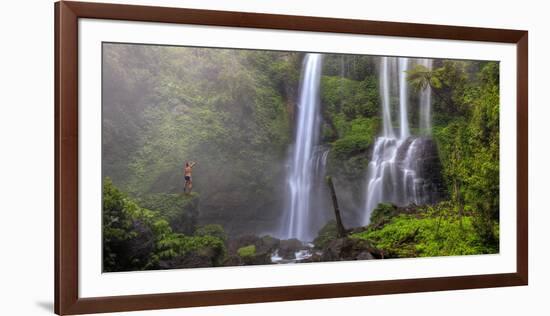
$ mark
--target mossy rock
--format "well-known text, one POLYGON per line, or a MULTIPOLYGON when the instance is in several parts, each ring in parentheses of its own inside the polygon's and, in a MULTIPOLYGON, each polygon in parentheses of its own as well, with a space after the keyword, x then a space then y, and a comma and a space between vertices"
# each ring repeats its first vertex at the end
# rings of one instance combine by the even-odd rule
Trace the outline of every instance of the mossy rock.
POLYGON ((225 266, 247 265, 270 264, 271 262, 271 254, 278 248, 280 243, 279 239, 267 235, 260 237, 253 235, 247 235, 234 238, 227 239, 228 256, 224 264, 225 266))
POLYGON ((237 252, 239 260, 238 261, 238 265, 256 265, 267 264, 271 263, 271 253, 265 252, 258 252, 255 245, 249 245, 238 249, 237 252))
POLYGON ((314 239, 313 243, 316 249, 322 249, 327 246, 329 242, 333 240, 338 238, 338 234, 337 225, 335 220, 331 220, 325 224, 320 230, 318 233, 318 236, 314 239))
POLYGON ((371 213, 370 219, 370 223, 374 225, 374 226, 379 225, 385 222, 385 221, 389 221, 393 216, 397 215, 398 210, 396 206, 392 204, 388 203, 380 203, 371 213))

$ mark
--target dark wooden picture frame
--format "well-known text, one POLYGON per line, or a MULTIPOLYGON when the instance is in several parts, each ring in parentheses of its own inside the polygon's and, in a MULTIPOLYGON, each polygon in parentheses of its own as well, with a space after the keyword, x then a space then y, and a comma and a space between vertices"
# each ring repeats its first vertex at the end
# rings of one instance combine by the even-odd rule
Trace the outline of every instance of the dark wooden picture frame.
POLYGON ((233 304, 385 294, 528 285, 528 35, 527 31, 419 24, 264 14, 156 7, 60 1, 55 4, 55 312, 60 315, 233 304), (80 18, 173 23, 250 28, 377 35, 387 36, 510 43, 517 45, 517 207, 517 272, 511 273, 363 282, 208 291, 105 297, 79 298, 78 219, 78 138, 79 134, 78 117, 78 22, 80 18))

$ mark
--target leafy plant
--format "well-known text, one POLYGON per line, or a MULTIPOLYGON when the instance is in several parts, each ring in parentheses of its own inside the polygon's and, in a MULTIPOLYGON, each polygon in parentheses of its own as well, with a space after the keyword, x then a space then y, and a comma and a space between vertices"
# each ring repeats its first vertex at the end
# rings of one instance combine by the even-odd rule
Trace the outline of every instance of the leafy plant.
POLYGON ((105 271, 129 271, 151 269, 157 268, 161 261, 194 254, 203 255, 211 258, 212 265, 219 265, 223 262, 226 252, 224 241, 221 237, 223 230, 219 227, 206 228, 203 233, 195 236, 188 236, 173 232, 168 221, 161 216, 159 212, 146 209, 141 207, 114 186, 108 177, 104 180, 103 199, 103 266, 105 271))
POLYGON ((250 245, 248 246, 242 247, 237 250, 238 255, 243 258, 252 257, 256 255, 256 246, 254 245, 250 245))

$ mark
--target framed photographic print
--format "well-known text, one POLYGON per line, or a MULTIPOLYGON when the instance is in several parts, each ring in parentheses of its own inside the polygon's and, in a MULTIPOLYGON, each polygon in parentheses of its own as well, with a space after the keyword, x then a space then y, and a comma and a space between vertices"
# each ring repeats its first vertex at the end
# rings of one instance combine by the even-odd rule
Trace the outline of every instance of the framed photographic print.
POLYGON ((387 22, 61 1, 55 4, 55 106, 55 225, 55 310, 59 315, 399 293, 526 285, 528 280, 527 213, 527 31, 387 22))

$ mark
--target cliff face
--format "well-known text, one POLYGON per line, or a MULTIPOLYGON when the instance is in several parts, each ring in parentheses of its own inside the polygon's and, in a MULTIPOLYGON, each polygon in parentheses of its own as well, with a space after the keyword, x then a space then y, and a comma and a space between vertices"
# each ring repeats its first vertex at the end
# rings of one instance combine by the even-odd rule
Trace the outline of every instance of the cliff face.
POLYGON ((173 232, 188 235, 192 235, 195 231, 199 214, 199 204, 200 199, 198 193, 184 194, 173 194, 159 193, 157 194, 149 194, 139 199, 140 206, 149 209, 157 211, 168 221, 173 232))

